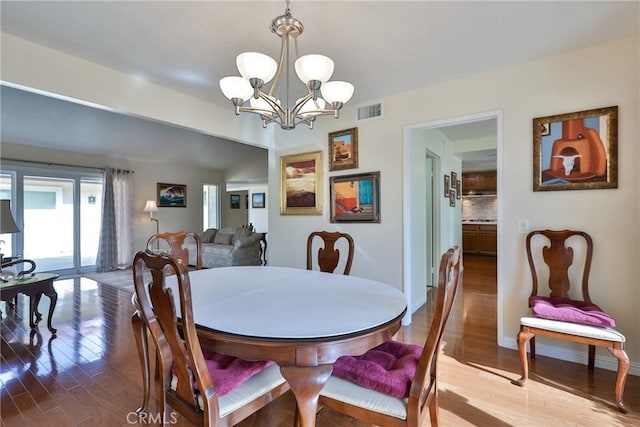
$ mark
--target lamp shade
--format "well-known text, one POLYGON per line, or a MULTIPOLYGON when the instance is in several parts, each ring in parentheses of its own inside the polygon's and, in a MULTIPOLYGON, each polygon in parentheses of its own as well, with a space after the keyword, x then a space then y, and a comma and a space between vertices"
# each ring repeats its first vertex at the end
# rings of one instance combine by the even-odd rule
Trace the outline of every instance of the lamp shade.
POLYGON ((354 91, 354 86, 350 83, 342 81, 331 81, 323 84, 320 90, 324 99, 331 104, 336 103, 334 102, 346 103, 350 100, 353 95, 354 91))
POLYGON ((316 54, 308 54, 310 55, 305 55, 299 58, 295 61, 295 67, 296 73, 301 81, 306 84, 310 81, 317 80, 323 83, 328 81, 333 73, 334 69, 334 62, 329 58, 325 56, 316 54))
MULTIPOLYGON (((302 106, 299 111, 299 114, 305 116, 314 116, 322 114, 316 111, 321 111, 325 109, 326 104, 325 100, 321 98, 317 98, 316 100, 310 99, 304 104, 302 106)), ((300 102, 302 98, 299 98, 296 102, 300 102)))
POLYGON ((236 65, 241 75, 246 79, 256 78, 261 79, 264 83, 268 83, 274 76, 278 66, 275 60, 264 54, 256 52, 245 52, 238 55, 236 59, 236 65))
POLYGON ((221 89, 223 93, 228 99, 233 100, 234 98, 238 98, 245 102, 247 100, 252 96, 254 91, 249 81, 244 78, 237 76, 229 76, 221 79, 219 83, 221 89))
POLYGON ((158 208, 155 200, 147 200, 146 204, 143 210, 145 212, 157 212, 158 210, 158 208))
POLYGON ((14 233, 21 232, 15 222, 11 211, 10 200, 4 199, 0 201, 0 234, 9 233, 14 233))

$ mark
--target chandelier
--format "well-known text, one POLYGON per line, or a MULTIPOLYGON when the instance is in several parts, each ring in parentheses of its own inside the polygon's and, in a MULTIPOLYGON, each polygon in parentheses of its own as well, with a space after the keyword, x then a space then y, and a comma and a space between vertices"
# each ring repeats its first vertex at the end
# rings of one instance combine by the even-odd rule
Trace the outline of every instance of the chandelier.
POLYGON ((312 129, 316 116, 331 115, 337 118, 343 105, 351 99, 355 87, 350 83, 342 81, 329 81, 334 69, 334 62, 326 56, 315 54, 310 54, 298 57, 297 38, 304 30, 302 23, 291 15, 289 0, 284 14, 272 19, 270 30, 281 38, 281 49, 279 62, 264 54, 256 52, 243 52, 236 57, 236 64, 241 76, 230 76, 220 79, 220 86, 223 93, 234 104, 236 116, 243 112, 259 114, 264 128, 271 123, 278 123, 283 130, 294 129, 299 123, 305 123, 312 129), (290 66, 289 43, 293 39, 295 50, 295 59, 294 67, 298 77, 306 87, 306 94, 290 104, 290 66), (282 77, 284 81, 285 98, 281 100, 277 95, 282 77), (264 87, 271 82, 268 92, 264 87), (244 105, 247 100, 249 105, 244 105))

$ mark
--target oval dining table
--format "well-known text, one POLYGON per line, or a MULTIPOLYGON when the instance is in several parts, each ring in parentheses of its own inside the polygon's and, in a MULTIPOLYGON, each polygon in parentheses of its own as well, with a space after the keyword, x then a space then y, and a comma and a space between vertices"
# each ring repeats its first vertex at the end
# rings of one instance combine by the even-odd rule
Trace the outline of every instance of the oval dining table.
MULTIPOLYGON (((400 290, 384 283, 364 278, 293 268, 269 266, 236 266, 190 271, 193 313, 199 336, 206 346, 221 353, 251 360, 272 360, 279 365, 282 374, 289 384, 298 405, 299 420, 302 427, 314 427, 319 393, 332 372, 333 363, 342 355, 363 353, 367 350, 392 338, 399 329, 406 310, 406 298, 400 290)), ((143 322, 134 314, 132 320, 143 367, 144 397, 143 409, 148 402, 150 376, 147 349, 141 347, 141 338, 146 348, 146 333, 143 322)), ((166 284, 177 292, 174 277, 166 278, 166 284)))

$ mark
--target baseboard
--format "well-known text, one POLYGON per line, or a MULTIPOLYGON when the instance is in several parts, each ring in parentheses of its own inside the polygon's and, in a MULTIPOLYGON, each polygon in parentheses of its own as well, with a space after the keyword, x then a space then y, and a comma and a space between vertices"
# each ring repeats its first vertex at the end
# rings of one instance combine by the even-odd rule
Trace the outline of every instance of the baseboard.
MULTIPOLYGON (((536 355, 541 355, 570 362, 582 364, 586 366, 588 362, 588 353, 585 346, 585 350, 581 352, 540 343, 540 340, 536 340, 536 355)), ((608 357, 596 353, 595 362, 596 367, 613 371, 617 371, 618 367, 618 360, 613 356, 608 357)), ((504 338, 498 343, 502 347, 517 350, 517 342, 515 338, 504 338)), ((640 376, 640 363, 634 362, 630 362, 629 375, 640 376)))

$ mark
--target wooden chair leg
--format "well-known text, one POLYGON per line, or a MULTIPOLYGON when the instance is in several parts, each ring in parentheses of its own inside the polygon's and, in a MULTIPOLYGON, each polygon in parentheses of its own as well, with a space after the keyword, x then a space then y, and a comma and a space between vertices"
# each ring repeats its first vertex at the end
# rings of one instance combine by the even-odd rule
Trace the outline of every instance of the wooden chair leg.
POLYGON ((137 413, 146 412, 148 407, 150 394, 150 373, 149 358, 148 341, 146 327, 144 321, 140 316, 140 312, 136 311, 131 318, 132 327, 137 346, 142 373, 143 387, 143 401, 141 406, 136 409, 137 413))
POLYGON ((624 406, 623 397, 624 389, 628 372, 629 371, 630 363, 629 359, 621 343, 619 343, 614 345, 614 347, 608 347, 608 349, 618 360, 618 368, 615 389, 615 398, 616 404, 620 411, 627 414, 630 411, 624 406))
POLYGON ((438 391, 437 387, 434 383, 435 390, 433 395, 429 403, 429 408, 430 422, 432 427, 439 427, 439 412, 438 391))
POLYGON ((588 345, 588 369, 589 373, 594 371, 595 361, 595 352, 596 350, 595 345, 588 345))
POLYGON ((531 341, 532 359, 534 354, 534 343, 535 335, 527 329, 521 329, 518 335, 517 340, 518 349, 521 362, 522 372, 522 376, 520 379, 513 381, 513 384, 520 386, 524 386, 528 379, 529 365, 528 367, 527 353, 526 346, 527 342, 531 341))

